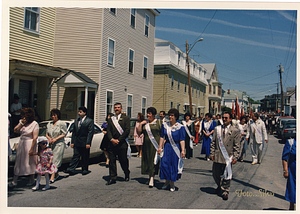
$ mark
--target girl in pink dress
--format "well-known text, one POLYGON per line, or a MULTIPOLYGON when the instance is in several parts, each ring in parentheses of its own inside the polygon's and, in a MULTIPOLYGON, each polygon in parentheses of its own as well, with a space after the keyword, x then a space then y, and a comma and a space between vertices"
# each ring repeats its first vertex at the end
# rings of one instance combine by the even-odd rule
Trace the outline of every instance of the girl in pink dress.
POLYGON ((34 191, 35 191, 39 189, 39 186, 42 174, 43 175, 45 175, 46 181, 46 186, 43 188, 42 189, 43 191, 49 189, 50 187, 49 183, 50 179, 49 178, 49 174, 52 174, 57 172, 57 169, 53 163, 52 164, 53 154, 51 148, 47 148, 48 143, 48 139, 45 137, 43 136, 38 138, 38 153, 34 154, 36 155, 40 156, 39 157, 38 163, 36 167, 36 172, 38 173, 36 182, 36 186, 31 189, 34 191))
POLYGON ((134 131, 134 138, 136 147, 138 152, 137 157, 142 157, 142 151, 143 139, 144 135, 143 134, 139 135, 137 133, 137 129, 139 126, 140 122, 144 120, 144 115, 142 113, 138 113, 137 119, 139 120, 136 123, 134 131))

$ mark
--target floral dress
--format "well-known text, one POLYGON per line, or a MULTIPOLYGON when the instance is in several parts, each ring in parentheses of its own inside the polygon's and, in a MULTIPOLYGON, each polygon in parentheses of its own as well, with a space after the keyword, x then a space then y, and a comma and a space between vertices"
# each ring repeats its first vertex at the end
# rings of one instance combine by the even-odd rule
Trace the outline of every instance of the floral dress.
POLYGON ((50 167, 47 167, 47 165, 49 162, 52 157, 53 159, 53 153, 51 149, 50 148, 46 148, 46 149, 42 151, 39 157, 39 161, 36 167, 36 171, 37 173, 42 175, 46 173, 52 174, 57 172, 57 170, 56 166, 52 163, 51 163, 50 167))

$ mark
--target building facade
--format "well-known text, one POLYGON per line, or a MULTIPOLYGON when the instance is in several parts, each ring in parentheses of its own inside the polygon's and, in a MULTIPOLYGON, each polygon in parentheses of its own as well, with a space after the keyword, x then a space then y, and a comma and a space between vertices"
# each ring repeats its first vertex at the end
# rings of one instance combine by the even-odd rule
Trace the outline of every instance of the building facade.
POLYGON ((201 68, 202 67, 206 70, 205 79, 207 80, 208 84, 206 87, 206 99, 207 101, 205 107, 206 111, 212 114, 213 115, 220 114, 221 112, 222 91, 222 83, 220 82, 219 81, 217 69, 215 63, 208 63, 206 64, 201 64, 201 68))
MULTIPOLYGON (((188 72, 186 60, 186 54, 177 47, 171 42, 159 39, 155 39, 154 71, 153 94, 153 106, 159 111, 167 111, 172 108, 178 109, 180 113, 184 113, 189 112, 189 92, 188 72)), ((206 70, 199 64, 192 59, 190 59, 191 92, 193 113, 197 116, 206 113, 205 105, 206 103, 206 87, 208 84, 205 78, 206 74, 206 70)))
POLYGON ((159 15, 158 10, 146 9, 127 9, 105 8, 57 8, 55 37, 54 46, 54 65, 72 70, 68 75, 60 79, 52 86, 51 101, 51 108, 58 106, 67 118, 76 118, 78 106, 85 105, 88 109, 88 115, 99 123, 104 121, 107 114, 113 112, 113 104, 117 102, 122 103, 123 110, 130 117, 136 117, 138 112, 146 113, 146 108, 152 105, 152 93, 153 73, 155 26, 155 17, 159 15))
POLYGON ((53 66, 54 43, 56 8, 22 7, 10 7, 9 56, 9 106, 13 101, 14 94, 18 94, 20 98, 19 102, 21 103, 23 107, 30 107, 34 109, 39 119, 44 120, 50 118, 50 98, 51 82, 66 72, 64 69, 58 68, 53 66))

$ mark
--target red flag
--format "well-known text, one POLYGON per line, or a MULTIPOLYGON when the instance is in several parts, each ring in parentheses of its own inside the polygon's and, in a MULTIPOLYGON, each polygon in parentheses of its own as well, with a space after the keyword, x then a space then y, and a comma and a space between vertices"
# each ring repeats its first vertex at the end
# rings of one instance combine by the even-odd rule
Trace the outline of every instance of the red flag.
POLYGON ((231 114, 234 114, 235 110, 234 109, 234 102, 232 102, 232 110, 231 114))
POLYGON ((250 115, 251 117, 253 113, 253 109, 251 107, 251 111, 250 115))
POLYGON ((234 115, 238 115, 239 119, 240 117, 240 113, 238 101, 238 99, 236 96, 236 114, 234 115))
POLYGON ((243 107, 241 107, 241 116, 245 115, 244 114, 243 111, 243 107))

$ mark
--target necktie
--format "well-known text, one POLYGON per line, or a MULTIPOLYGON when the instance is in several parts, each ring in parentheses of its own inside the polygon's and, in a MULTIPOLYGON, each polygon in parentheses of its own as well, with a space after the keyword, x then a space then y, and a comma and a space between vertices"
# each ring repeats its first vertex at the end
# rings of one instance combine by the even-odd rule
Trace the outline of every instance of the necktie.
POLYGON ((79 124, 79 128, 80 128, 82 123, 82 119, 81 117, 79 124))
POLYGON ((225 128, 223 128, 223 138, 225 138, 225 128))

